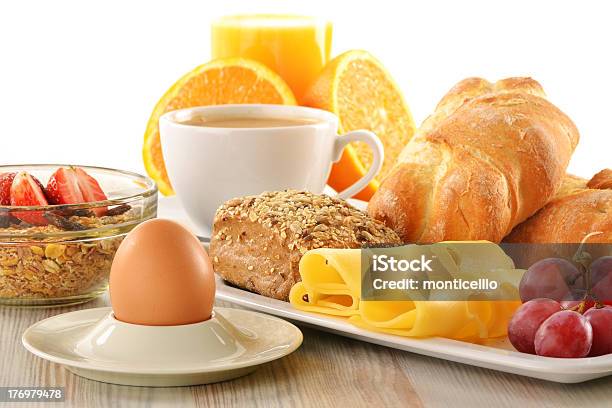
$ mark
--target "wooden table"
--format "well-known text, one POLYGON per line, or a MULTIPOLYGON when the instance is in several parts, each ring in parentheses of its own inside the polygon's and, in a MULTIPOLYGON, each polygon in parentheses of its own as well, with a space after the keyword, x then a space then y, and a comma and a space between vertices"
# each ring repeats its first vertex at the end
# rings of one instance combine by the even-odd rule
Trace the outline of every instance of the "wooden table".
MULTIPOLYGON (((304 343, 296 352, 286 358, 264 365, 253 374, 233 381, 203 386, 176 388, 146 388, 111 385, 80 378, 57 365, 45 361, 27 352, 21 344, 21 334, 30 325, 46 317, 69 311, 108 305, 108 298, 104 296, 87 304, 64 308, 38 309, 0 308, 0 386, 31 386, 66 387, 66 406, 81 407, 199 407, 209 406, 272 407, 278 406, 301 407, 415 406, 434 407, 583 407, 588 408, 612 406, 612 377, 592 381, 580 384, 564 385, 517 376, 422 356, 353 340, 303 327, 304 343)), ((19 403, 14 406, 21 408, 30 405, 39 407, 48 405, 19 403)), ((54 407, 63 405, 56 403, 47 406, 54 407)), ((9 405, 0 403, 0 408, 9 405)))

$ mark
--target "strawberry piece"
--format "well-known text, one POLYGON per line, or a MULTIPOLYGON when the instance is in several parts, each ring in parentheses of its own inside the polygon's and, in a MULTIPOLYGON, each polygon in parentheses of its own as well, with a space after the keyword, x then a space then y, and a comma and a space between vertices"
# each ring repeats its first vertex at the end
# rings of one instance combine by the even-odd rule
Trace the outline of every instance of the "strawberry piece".
MULTIPOLYGON (((78 185, 85 201, 90 202, 104 201, 108 199, 107 197, 96 180, 82 169, 76 166, 74 169, 78 180, 78 185)), ((107 207, 100 207, 92 209, 98 217, 105 215, 107 211, 107 207)))
POLYGON ((8 173, 4 173, 0 174, 0 205, 7 206, 11 205, 10 194, 10 189, 16 174, 18 174, 14 172, 10 172, 8 173))
MULTIPOLYGON (((20 172, 15 175, 10 190, 11 206, 40 206, 49 205, 38 180, 26 172, 20 172)), ((43 215, 43 211, 22 211, 12 213, 13 216, 27 223, 35 225, 46 225, 47 222, 43 215)))
POLYGON ((78 184, 78 179, 76 173, 73 168, 59 168, 49 179, 45 192, 50 204, 77 204, 84 203, 85 201, 78 184))
POLYGON ((45 187, 44 186, 39 179, 32 175, 30 175, 31 177, 38 186, 43 192, 43 195, 45 191, 45 187))
MULTIPOLYGON (((88 174, 83 169, 76 167, 71 167, 67 168, 60 168, 50 177, 46 190, 46 194, 51 204, 79 204, 88 202, 103 201, 108 199, 95 179, 88 174)), ((106 206, 92 209, 92 211, 99 217, 105 215, 107 210, 106 206)))

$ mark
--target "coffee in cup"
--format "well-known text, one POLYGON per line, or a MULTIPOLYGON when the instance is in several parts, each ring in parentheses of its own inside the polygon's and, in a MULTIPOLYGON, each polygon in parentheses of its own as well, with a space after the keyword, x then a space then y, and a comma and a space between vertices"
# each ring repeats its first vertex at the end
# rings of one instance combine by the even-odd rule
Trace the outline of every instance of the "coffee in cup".
POLYGON ((263 192, 290 189, 305 190, 315 193, 323 193, 333 163, 339 160, 345 147, 352 142, 358 141, 366 143, 373 151, 372 165, 364 176, 350 187, 337 194, 341 198, 348 198, 362 190, 376 175, 381 167, 383 159, 383 148, 379 139, 371 131, 357 130, 338 137, 338 118, 330 112, 306 107, 279 105, 218 105, 184 109, 166 113, 160 119, 160 132, 163 155, 170 180, 184 208, 191 219, 204 234, 210 234, 215 212, 222 203, 232 198, 248 195, 257 195, 263 192))

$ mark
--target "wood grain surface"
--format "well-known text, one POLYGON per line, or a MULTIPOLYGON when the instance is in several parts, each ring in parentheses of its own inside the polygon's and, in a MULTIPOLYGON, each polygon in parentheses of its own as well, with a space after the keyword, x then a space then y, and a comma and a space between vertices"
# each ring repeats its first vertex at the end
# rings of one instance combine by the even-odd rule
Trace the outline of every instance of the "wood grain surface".
MULTIPOLYGON (((296 352, 285 358, 263 366, 251 375, 232 381, 202 386, 171 388, 150 388, 121 386, 101 383, 78 377, 58 365, 47 362, 27 352, 21 344, 21 334, 30 325, 44 318, 69 311, 109 305, 106 296, 85 304, 71 307, 42 309, 0 308, 0 386, 21 387, 33 386, 66 387, 66 403, 41 404, 13 403, 18 408, 31 406, 108 407, 339 407, 392 407, 396 406, 413 407, 590 407, 612 407, 612 377, 605 378, 580 384, 565 385, 522 377, 445 361, 357 341, 303 327, 304 343, 296 352)), ((0 402, 0 408, 11 405, 0 402)), ((220 301, 219 306, 232 306, 220 301)))

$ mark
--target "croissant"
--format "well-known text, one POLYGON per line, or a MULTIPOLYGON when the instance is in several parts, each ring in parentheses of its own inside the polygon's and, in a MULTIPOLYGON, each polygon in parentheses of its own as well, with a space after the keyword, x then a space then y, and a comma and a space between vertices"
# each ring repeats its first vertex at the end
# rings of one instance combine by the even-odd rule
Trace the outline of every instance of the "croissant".
POLYGON ((605 169, 598 173, 589 181, 573 176, 568 176, 554 199, 526 221, 517 226, 503 241, 514 243, 580 243, 588 233, 601 232, 588 238, 588 243, 612 243, 612 169, 605 169))
POLYGON ((578 130, 569 117, 547 100, 540 84, 531 78, 508 78, 493 84, 481 78, 470 78, 460 82, 445 95, 432 115, 425 120, 417 133, 400 154, 397 162, 369 203, 368 213, 395 230, 405 242, 427 243, 448 240, 484 240, 499 242, 517 225, 532 215, 549 201, 560 187, 566 168, 579 139, 578 130))

